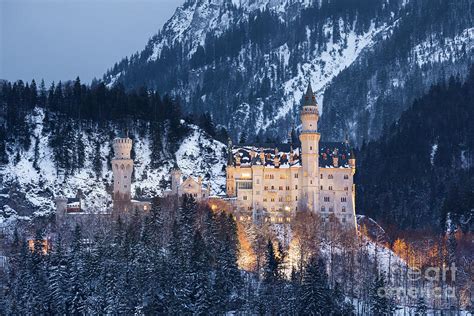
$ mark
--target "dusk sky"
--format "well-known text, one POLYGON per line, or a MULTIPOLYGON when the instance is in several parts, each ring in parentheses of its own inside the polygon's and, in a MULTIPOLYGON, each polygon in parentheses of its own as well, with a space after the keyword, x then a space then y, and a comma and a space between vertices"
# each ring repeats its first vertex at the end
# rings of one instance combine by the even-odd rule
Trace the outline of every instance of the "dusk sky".
POLYGON ((80 76, 82 81, 88 83, 95 77, 101 78, 105 71, 122 58, 143 49, 149 38, 156 33, 184 0, 0 0, 0 79, 15 80, 20 79, 29 81, 33 78, 37 80, 44 78, 47 85, 52 81, 67 80, 80 76))

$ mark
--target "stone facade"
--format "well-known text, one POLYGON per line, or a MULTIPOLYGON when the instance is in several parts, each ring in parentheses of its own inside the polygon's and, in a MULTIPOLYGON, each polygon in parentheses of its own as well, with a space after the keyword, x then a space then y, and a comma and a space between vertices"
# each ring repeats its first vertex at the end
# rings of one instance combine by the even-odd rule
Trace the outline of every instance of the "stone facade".
POLYGON ((227 195, 235 210, 248 219, 251 213, 254 220, 259 216, 269 218, 275 222, 288 222, 296 212, 306 209, 320 214, 323 219, 327 220, 331 214, 347 225, 355 225, 355 190, 353 179, 355 172, 355 157, 350 149, 347 141, 339 143, 334 142, 328 143, 320 142, 320 136, 317 126, 319 118, 318 106, 310 85, 308 87, 301 110, 302 129, 299 137, 301 144, 295 146, 291 143, 281 144, 264 144, 233 146, 229 143, 228 154, 226 189, 227 195))
POLYGON ((132 159, 130 155, 132 147, 132 141, 128 136, 124 138, 118 138, 114 139, 113 145, 114 153, 114 157, 112 160, 112 166, 114 182, 113 193, 113 198, 114 202, 126 202, 131 200, 131 178, 134 164, 132 159))
POLYGON ((205 186, 202 181, 202 177, 198 177, 197 180, 191 177, 184 178, 180 169, 176 165, 171 172, 171 190, 165 191, 164 194, 166 196, 176 195, 180 197, 185 194, 193 196, 197 201, 206 200, 210 197, 210 187, 209 183, 205 186))

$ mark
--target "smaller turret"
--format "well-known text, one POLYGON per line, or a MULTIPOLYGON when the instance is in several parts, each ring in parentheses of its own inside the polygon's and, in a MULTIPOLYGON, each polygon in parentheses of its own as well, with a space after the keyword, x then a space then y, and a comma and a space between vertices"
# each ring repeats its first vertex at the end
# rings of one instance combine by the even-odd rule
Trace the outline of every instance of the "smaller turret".
POLYGON ((280 166, 280 159, 278 154, 279 152, 278 153, 278 148, 275 148, 274 163, 274 167, 277 168, 280 166))
POLYGON ((350 156, 348 160, 349 164, 350 167, 354 169, 355 169, 356 165, 356 158, 353 148, 350 153, 350 156))
POLYGON ((336 168, 340 167, 339 166, 339 162, 338 151, 337 149, 334 149, 332 157, 333 162, 333 166, 336 168))
POLYGON ((59 196, 55 199, 56 207, 56 214, 57 218, 59 218, 65 215, 67 210, 67 206, 68 198, 63 196, 59 196))
POLYGON ((171 171, 171 186, 172 194, 177 194, 179 193, 178 190, 181 183, 182 177, 182 173, 178 166, 176 162, 172 170, 171 171))
POLYGON ((230 138, 228 139, 227 154, 227 166, 233 166, 234 164, 233 157, 232 146, 232 142, 230 138))

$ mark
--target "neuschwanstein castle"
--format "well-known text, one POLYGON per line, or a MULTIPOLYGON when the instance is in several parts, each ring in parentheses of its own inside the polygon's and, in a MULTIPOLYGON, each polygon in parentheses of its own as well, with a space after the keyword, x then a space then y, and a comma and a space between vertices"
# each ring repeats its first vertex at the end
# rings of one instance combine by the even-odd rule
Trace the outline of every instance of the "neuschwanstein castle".
POLYGON ((305 209, 320 213, 323 220, 329 219, 332 213, 342 223, 355 224, 355 189, 353 178, 355 171, 355 157, 349 146, 347 141, 342 143, 330 142, 320 142, 321 135, 318 131, 319 112, 314 93, 310 84, 306 92, 300 112, 301 116, 302 129, 299 138, 302 145, 298 148, 293 148, 292 144, 229 146, 228 153, 226 191, 236 210, 243 212, 251 212, 254 217, 260 210, 267 214, 278 214, 272 218, 277 222, 289 221, 295 212, 305 209))
MULTIPOLYGON (((290 222, 296 212, 306 210, 318 213, 324 221, 333 218, 348 226, 355 225, 355 187, 353 181, 356 161, 347 141, 341 143, 333 142, 320 142, 320 134, 318 130, 319 111, 311 86, 309 84, 300 110, 302 127, 299 138, 301 144, 294 148, 292 143, 274 144, 259 144, 234 146, 229 142, 227 156, 226 179, 226 196, 211 196, 210 184, 204 184, 201 178, 184 177, 176 164, 171 173, 171 190, 165 191, 164 196, 181 196, 185 194, 192 195, 197 201, 207 201, 215 207, 217 199, 231 209, 238 220, 247 221, 251 220, 256 221, 262 220, 278 223, 290 222)), ((114 140, 112 166, 114 180, 112 197, 115 211, 147 210, 151 209, 151 200, 132 200, 131 181, 134 163, 131 158, 132 140, 127 136, 114 140)), ((57 214, 77 213, 80 201, 59 197, 57 201, 57 214)))

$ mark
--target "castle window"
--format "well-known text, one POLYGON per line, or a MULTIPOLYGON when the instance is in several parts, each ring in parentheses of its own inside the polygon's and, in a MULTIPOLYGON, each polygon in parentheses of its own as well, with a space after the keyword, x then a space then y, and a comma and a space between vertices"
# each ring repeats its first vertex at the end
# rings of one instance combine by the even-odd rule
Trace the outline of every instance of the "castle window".
POLYGON ((298 188, 297 184, 296 186, 295 184, 295 190, 299 189, 298 188))
POLYGON ((279 202, 283 202, 283 197, 279 197, 279 202))
POLYGON ((287 196, 286 199, 287 202, 290 202, 291 201, 291 197, 289 196, 287 196))
POLYGON ((195 193, 192 195, 196 198, 197 197, 197 193, 195 193))
POLYGON ((265 177, 265 179, 274 179, 274 175, 272 174, 266 174, 265 177))
POLYGON ((333 175, 331 174, 329 174, 328 177, 328 179, 333 179, 333 175))
POLYGON ((323 186, 321 184, 320 188, 321 192, 323 190, 323 186))
POLYGON ((246 200, 248 199, 247 196, 243 196, 243 200, 247 201, 246 200))
POLYGON ((329 212, 333 212, 334 211, 333 207, 329 207, 329 212))
POLYGON ((312 145, 311 147, 310 145, 310 151, 314 150, 313 149, 312 145))
POLYGON ((324 202, 330 202, 330 197, 324 197, 324 202))
POLYGON ((344 187, 344 190, 347 191, 348 191, 348 187, 344 187))
POLYGON ((323 174, 320 174, 320 179, 323 179, 323 174))
POLYGON ((344 179, 347 179, 345 180, 349 179, 349 176, 348 175, 344 175, 344 179))
POLYGON ((325 206, 322 206, 321 208, 321 212, 325 212, 326 211, 325 206))
POLYGON ((346 207, 344 206, 342 206, 342 211, 341 209, 342 212, 346 212, 346 207))
POLYGON ((331 186, 330 185, 328 189, 331 190, 334 188, 331 186))
POLYGON ((128 177, 125 175, 124 178, 125 179, 128 177))
POLYGON ((263 198, 263 202, 267 202, 267 198, 263 198))
POLYGON ((275 202, 275 199, 273 198, 271 198, 271 202, 275 202))
POLYGON ((346 202, 346 197, 341 197, 341 202, 346 202))
POLYGON ((294 178, 298 178, 298 173, 295 173, 294 176, 294 178))
POLYGON ((264 186, 264 189, 265 191, 268 190, 268 186, 264 186))
POLYGON ((274 190, 275 189, 274 186, 271 186, 271 190, 274 190))
POLYGON ((250 181, 239 181, 237 182, 238 188, 239 189, 249 190, 252 189, 252 182, 250 181))
POLYGON ((282 191, 283 190, 283 186, 279 186, 279 190, 282 191))
POLYGON ((290 186, 286 186, 286 190, 290 190, 290 186))
POLYGON ((340 220, 342 220, 342 223, 346 223, 346 218, 344 217, 340 220))
POLYGON ((311 179, 310 182, 311 186, 313 183, 313 181, 311 179))
POLYGON ((298 196, 295 196, 295 201, 298 201, 298 196))

